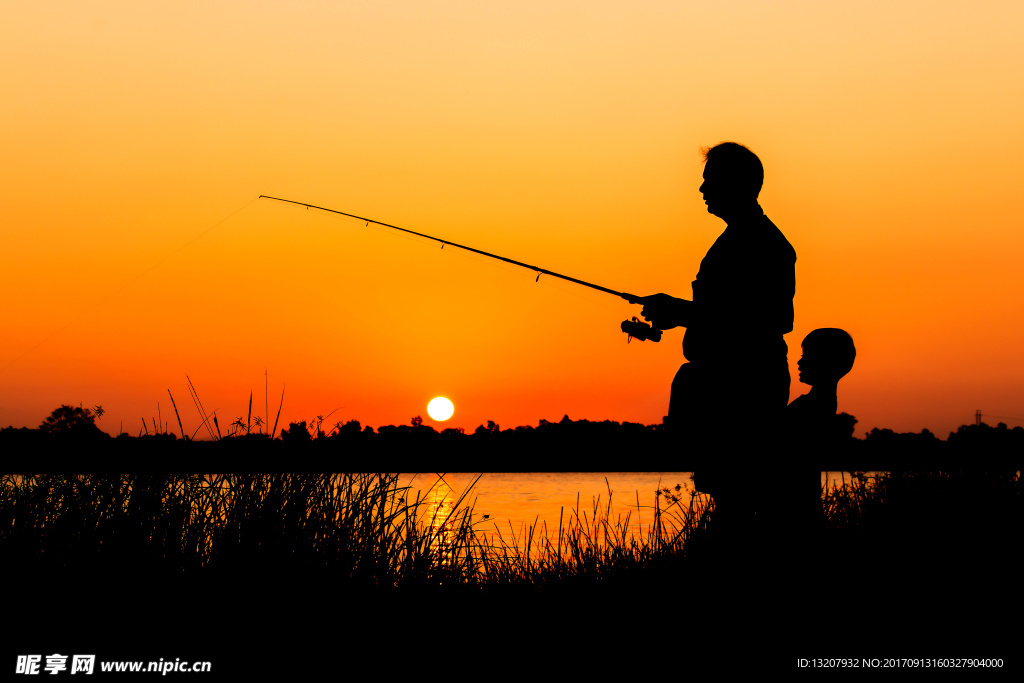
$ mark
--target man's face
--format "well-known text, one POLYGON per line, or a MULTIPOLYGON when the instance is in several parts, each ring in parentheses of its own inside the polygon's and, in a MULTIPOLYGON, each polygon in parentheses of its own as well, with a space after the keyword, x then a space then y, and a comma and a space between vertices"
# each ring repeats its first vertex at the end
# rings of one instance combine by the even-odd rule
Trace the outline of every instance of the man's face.
POLYGON ((704 180, 699 190, 702 194, 709 213, 728 221, 729 216, 742 209, 750 203, 750 198, 743 195, 739 190, 740 186, 737 177, 728 171, 728 166, 723 167, 709 160, 705 165, 703 176, 704 180))
POLYGON ((721 172, 716 174, 714 165, 710 161, 705 164, 703 175, 703 182, 699 189, 707 206, 708 212, 717 216, 722 217, 723 210, 728 203, 727 197, 723 187, 723 180, 721 172))

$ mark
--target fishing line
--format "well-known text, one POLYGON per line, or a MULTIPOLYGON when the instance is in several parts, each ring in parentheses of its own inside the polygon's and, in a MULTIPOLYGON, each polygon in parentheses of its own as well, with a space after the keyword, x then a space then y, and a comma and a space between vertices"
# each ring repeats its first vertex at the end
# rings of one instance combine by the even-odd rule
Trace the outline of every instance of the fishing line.
POLYGON ((294 204, 333 213, 371 223, 442 243, 442 245, 450 245, 466 251, 471 252, 502 261, 534 271, 539 275, 548 275, 568 281, 629 300, 635 300, 641 298, 634 295, 628 294, 588 282, 533 265, 440 238, 368 218, 306 203, 264 195, 258 197, 294 204))
MULTIPOLYGON (((108 293, 107 298, 119 292, 134 283, 195 242, 208 234, 254 203, 258 198, 249 201, 212 225, 171 252, 165 255, 150 266, 108 293)), ((3 372, 45 344, 54 337, 63 332, 97 308, 101 302, 95 299, 93 305, 84 309, 76 316, 60 327, 52 331, 34 345, 0 367, 0 372, 3 372)))
MULTIPOLYGON (((368 227, 372 224, 441 243, 442 250, 447 244, 466 252, 476 254, 533 271, 537 274, 534 282, 539 282, 541 275, 547 275, 619 297, 633 304, 644 304, 644 298, 618 291, 523 262, 433 236, 369 218, 307 203, 260 194, 259 199, 268 199, 335 214, 363 222, 368 227)), ((634 339, 660 341, 662 331, 633 317, 632 321, 623 321, 620 327, 621 331, 629 335, 629 340, 634 339)))
MULTIPOLYGON (((422 247, 427 247, 430 241, 441 241, 441 251, 445 245, 454 243, 427 237, 418 234, 409 235, 402 232, 398 232, 369 220, 342 215, 342 219, 354 225, 359 224, 359 227, 368 228, 395 239, 403 239, 422 247)), ((501 270, 518 278, 524 278, 523 269, 506 265, 502 261, 497 262, 492 258, 486 259, 471 251, 457 249, 446 252, 461 258, 501 270)), ((595 299, 585 297, 578 289, 560 286, 560 282, 547 278, 540 280, 538 275, 533 282, 594 303, 595 299)), ((603 307, 611 310, 615 308, 612 304, 604 303, 603 307)), ((274 198, 265 196, 263 198, 274 198)))
MULTIPOLYGON (((564 286, 560 279, 547 277, 541 278, 539 273, 534 278, 533 273, 526 274, 521 268, 511 266, 499 261, 484 258, 472 252, 456 249, 447 251, 454 256, 497 269, 521 279, 532 278, 531 283, 546 287, 591 303, 601 302, 600 305, 607 310, 619 310, 615 304, 610 303, 606 297, 596 297, 585 293, 577 287, 564 286)), ((423 246, 427 246, 422 240, 389 231, 382 228, 375 228, 385 233, 397 237, 403 237, 423 246)))
MULTIPOLYGON (((400 239, 405 240, 424 248, 430 245, 430 241, 441 241, 442 252, 447 242, 423 236, 418 233, 408 234, 404 232, 396 232, 388 227, 366 219, 357 218, 344 214, 340 214, 343 220, 354 225, 359 223, 359 227, 369 229, 393 239, 400 239)), ((492 259, 484 259, 472 252, 457 250, 448 250, 448 253, 478 263, 521 277, 522 269, 508 266, 500 262, 496 262, 492 259)), ((308 208, 318 208, 302 204, 308 208)), ((274 198, 263 196, 262 198, 274 198)))

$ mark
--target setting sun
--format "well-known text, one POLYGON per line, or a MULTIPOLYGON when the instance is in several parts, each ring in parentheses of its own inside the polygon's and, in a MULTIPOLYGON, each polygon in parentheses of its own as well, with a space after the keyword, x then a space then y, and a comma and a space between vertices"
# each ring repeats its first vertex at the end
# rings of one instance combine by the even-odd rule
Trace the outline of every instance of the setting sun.
POLYGON ((454 410, 454 405, 450 400, 444 397, 436 397, 430 401, 427 407, 428 414, 434 421, 445 421, 452 417, 454 410))

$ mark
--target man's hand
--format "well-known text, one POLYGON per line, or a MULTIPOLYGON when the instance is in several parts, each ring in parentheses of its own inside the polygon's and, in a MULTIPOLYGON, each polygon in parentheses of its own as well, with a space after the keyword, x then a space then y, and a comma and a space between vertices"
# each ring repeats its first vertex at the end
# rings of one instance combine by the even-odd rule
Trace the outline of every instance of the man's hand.
POLYGON ((644 305, 641 314, 656 329, 666 330, 681 326, 687 326, 690 322, 692 302, 684 299, 679 299, 663 293, 641 297, 624 293, 623 298, 632 303, 644 305))

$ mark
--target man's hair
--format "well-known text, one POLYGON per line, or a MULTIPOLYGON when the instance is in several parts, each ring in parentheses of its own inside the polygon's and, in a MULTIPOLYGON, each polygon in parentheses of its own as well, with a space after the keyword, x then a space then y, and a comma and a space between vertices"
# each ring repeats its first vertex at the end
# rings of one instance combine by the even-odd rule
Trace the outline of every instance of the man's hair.
POLYGON ((731 181, 741 193, 756 199, 763 185, 764 175, 763 165, 757 156, 745 146, 732 142, 724 142, 709 148, 701 148, 705 164, 713 160, 717 169, 729 176, 731 181))
POLYGON ((856 355, 856 350, 851 336, 844 330, 837 328, 820 328, 812 331, 803 339, 802 347, 814 346, 820 348, 826 357, 832 371, 837 379, 847 374, 852 368, 856 355))

